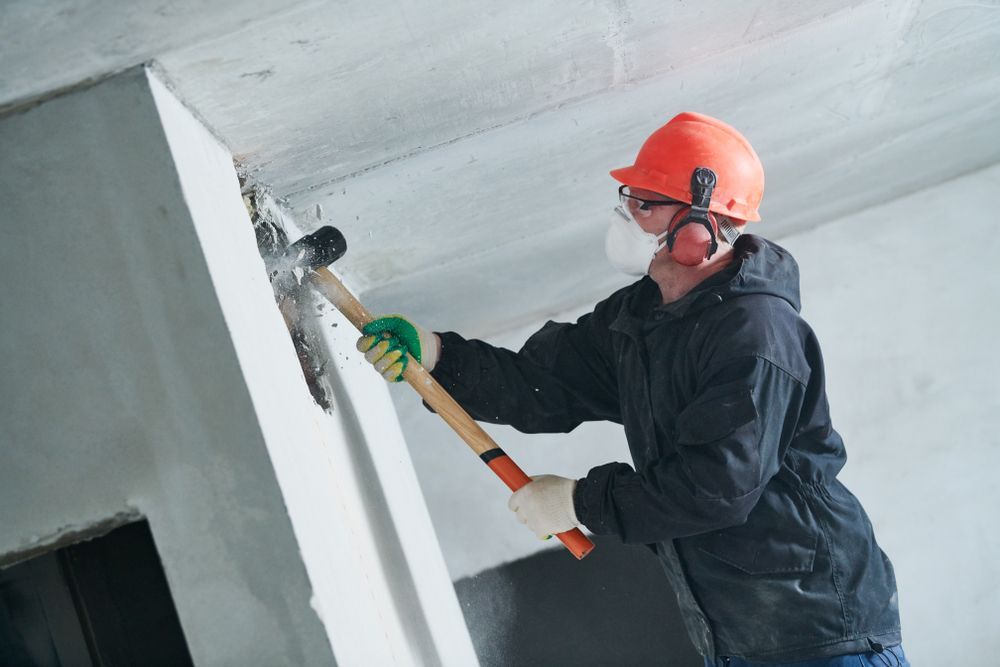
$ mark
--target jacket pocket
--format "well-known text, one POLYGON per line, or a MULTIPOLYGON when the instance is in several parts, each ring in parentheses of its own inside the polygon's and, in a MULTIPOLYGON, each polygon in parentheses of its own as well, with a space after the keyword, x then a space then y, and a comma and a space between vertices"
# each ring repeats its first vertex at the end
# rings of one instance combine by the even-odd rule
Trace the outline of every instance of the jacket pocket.
POLYGON ((777 493, 766 491, 744 524, 699 536, 698 551, 751 575, 807 573, 813 571, 820 531, 812 512, 804 500, 796 494, 777 493))
POLYGON ((701 551, 750 575, 758 575, 788 573, 807 573, 813 570, 816 551, 817 536, 812 537, 811 541, 775 543, 760 543, 729 536, 718 536, 712 540, 710 544, 698 547, 701 551))

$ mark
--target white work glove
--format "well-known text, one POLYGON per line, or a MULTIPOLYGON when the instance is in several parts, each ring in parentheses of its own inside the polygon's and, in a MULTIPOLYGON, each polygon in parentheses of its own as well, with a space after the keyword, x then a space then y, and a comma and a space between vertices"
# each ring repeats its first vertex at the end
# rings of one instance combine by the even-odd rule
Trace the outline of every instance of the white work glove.
POLYGON ((508 504, 509 509, 515 512, 520 522, 526 524, 539 539, 547 539, 553 535, 567 531, 581 524, 576 515, 573 500, 573 495, 577 480, 551 475, 542 475, 532 478, 533 481, 515 492, 511 497, 508 504))
POLYGON ((435 366, 438 356, 440 343, 436 334, 421 327, 401 315, 389 315, 374 319, 363 327, 363 335, 357 342, 358 350, 364 352, 366 358, 387 381, 400 382, 407 363, 406 351, 413 356, 426 370, 431 371, 435 366))

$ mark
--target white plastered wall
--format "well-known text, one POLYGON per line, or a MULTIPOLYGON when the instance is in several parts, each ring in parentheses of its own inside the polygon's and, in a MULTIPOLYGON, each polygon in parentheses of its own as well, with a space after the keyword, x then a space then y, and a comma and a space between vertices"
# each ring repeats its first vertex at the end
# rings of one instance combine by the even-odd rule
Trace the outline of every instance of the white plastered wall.
MULTIPOLYGON (((475 658, 383 384, 346 362, 332 373, 338 394, 332 415, 319 409, 309 395, 255 245, 230 156, 160 82, 141 68, 0 120, 0 195, 6 211, 0 231, 0 309, 5 323, 0 328, 0 400, 4 461, 0 471, 0 558, 36 550, 109 518, 146 516, 150 524, 192 656, 198 664, 474 664, 475 658)), ((331 346, 344 347, 354 338, 331 327, 331 346)))
MULTIPOLYGON (((999 165, 776 241, 791 250, 801 267, 803 314, 817 332, 824 352, 833 422, 846 441, 849 461, 840 478, 860 497, 873 521, 877 537, 894 562, 899 582, 904 644, 915 665, 976 664, 1000 649, 994 621, 1000 614, 1000 536, 995 528, 1000 489, 994 478, 1000 466, 1000 362, 993 353, 995 333, 1000 326, 1000 274, 993 265, 1000 251, 993 213, 993 196, 1000 188, 999 165)), ((453 579, 458 579, 547 548, 519 524, 505 506, 508 493, 419 402, 404 392, 393 394, 453 579)), ((525 435, 505 426, 486 428, 528 473, 583 476, 590 467, 614 460, 630 462, 621 427, 609 423, 585 424, 569 435, 525 435)), ((517 350, 538 324, 489 337, 490 342, 517 350)), ((552 317, 563 322, 572 320, 590 307, 552 317)), ((757 228, 767 236, 767 220, 757 228)), ((565 567, 575 567, 568 554, 565 567)))

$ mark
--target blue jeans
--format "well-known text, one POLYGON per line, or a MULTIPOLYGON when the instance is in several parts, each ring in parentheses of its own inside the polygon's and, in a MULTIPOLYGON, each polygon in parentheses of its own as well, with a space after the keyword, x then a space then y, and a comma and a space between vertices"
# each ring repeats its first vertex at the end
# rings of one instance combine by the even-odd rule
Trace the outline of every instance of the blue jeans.
POLYGON ((705 658, 705 667, 911 667, 906 658, 901 645, 890 647, 885 647, 882 653, 869 652, 854 654, 789 663, 765 663, 751 662, 735 657, 727 658, 721 657, 713 661, 705 658))

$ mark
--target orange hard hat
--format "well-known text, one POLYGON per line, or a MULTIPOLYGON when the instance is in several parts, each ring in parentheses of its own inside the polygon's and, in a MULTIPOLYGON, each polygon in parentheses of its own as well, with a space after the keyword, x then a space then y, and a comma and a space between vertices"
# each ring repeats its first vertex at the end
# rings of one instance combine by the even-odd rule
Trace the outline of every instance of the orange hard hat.
POLYGON ((718 180, 708 209, 715 213, 740 220, 759 221, 758 207, 763 195, 764 183, 763 164, 746 138, 730 125, 709 116, 692 112, 685 112, 676 116, 650 136, 640 149, 634 165, 611 171, 611 176, 620 182, 631 187, 650 190, 679 201, 692 202, 691 181, 693 170, 705 166, 715 172, 718 180))

